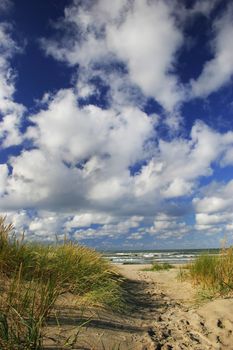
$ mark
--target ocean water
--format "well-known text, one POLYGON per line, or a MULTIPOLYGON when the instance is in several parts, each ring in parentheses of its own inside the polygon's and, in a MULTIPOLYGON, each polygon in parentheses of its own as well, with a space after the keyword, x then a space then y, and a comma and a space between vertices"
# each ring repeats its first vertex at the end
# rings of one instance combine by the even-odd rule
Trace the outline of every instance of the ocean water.
POLYGON ((190 249, 186 250, 155 250, 133 251, 111 251, 103 253, 104 257, 110 261, 115 264, 150 264, 154 262, 163 263, 180 264, 184 264, 192 261, 198 256, 204 253, 209 253, 207 254, 215 255, 219 254, 219 249, 208 249, 210 250, 204 249, 190 249))

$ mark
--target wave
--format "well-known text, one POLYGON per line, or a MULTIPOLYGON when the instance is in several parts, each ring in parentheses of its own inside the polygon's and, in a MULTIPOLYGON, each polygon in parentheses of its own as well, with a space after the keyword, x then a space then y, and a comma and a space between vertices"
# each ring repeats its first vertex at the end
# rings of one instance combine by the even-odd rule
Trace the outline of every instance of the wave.
MULTIPOLYGON (((104 253, 105 258, 109 260, 113 263, 120 264, 150 264, 154 262, 161 262, 165 263, 166 262, 176 264, 183 264, 189 262, 193 260, 207 250, 203 250, 197 249, 199 250, 191 250, 183 251, 185 250, 163 251, 123 251, 104 253)), ((218 255, 218 251, 216 249, 208 252, 209 254, 214 255, 218 255)))

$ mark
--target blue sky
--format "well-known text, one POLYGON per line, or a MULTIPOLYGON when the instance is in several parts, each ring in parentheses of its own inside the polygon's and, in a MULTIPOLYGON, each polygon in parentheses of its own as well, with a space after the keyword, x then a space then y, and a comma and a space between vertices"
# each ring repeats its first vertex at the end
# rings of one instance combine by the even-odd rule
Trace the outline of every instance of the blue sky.
POLYGON ((21 1, 1 0, 0 5, 0 213, 14 223, 16 232, 24 232, 28 240, 52 242, 56 235, 61 238, 66 234, 68 238, 100 249, 160 249, 218 247, 224 238, 230 245, 233 240, 233 125, 232 121, 233 105, 233 7, 230 1, 210 0, 203 1, 135 0, 73 0, 21 1))

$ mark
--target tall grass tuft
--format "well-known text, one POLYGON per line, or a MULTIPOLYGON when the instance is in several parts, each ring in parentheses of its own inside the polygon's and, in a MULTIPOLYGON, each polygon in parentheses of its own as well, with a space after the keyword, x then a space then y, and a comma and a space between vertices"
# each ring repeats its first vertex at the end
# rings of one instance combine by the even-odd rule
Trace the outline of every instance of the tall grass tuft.
POLYGON ((50 279, 46 284, 44 283, 31 281, 26 283, 22 280, 21 271, 21 266, 17 275, 7 282, 7 285, 4 291, 1 295, 0 302, 0 349, 41 349, 42 345, 42 328, 45 320, 52 308, 55 302, 59 292, 55 284, 50 279))
POLYGON ((0 280, 1 284, 0 291, 0 349, 8 350, 12 349, 19 350, 34 349, 38 350, 42 348, 42 329, 47 318, 50 314, 58 297, 62 294, 69 292, 78 298, 87 300, 94 305, 103 306, 118 310, 123 308, 123 294, 121 286, 121 278, 108 261, 95 251, 69 242, 47 246, 40 244, 30 244, 21 239, 16 239, 13 233, 13 226, 6 224, 5 218, 0 218, 0 280))
POLYGON ((196 285, 200 285, 204 290, 210 290, 213 294, 224 294, 228 293, 233 292, 233 247, 231 247, 226 249, 222 249, 221 253, 217 256, 206 254, 199 256, 194 262, 189 265, 189 272, 185 275, 189 277, 196 285))

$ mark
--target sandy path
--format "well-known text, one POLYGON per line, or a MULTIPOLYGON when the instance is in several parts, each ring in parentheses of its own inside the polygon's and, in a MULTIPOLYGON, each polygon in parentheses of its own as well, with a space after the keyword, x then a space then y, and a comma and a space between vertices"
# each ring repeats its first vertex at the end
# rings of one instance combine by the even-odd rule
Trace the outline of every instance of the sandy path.
POLYGON ((197 350, 217 349, 221 350, 226 349, 233 350, 233 299, 217 300, 200 307, 194 305, 194 289, 189 283, 177 282, 177 268, 169 271, 157 272, 142 271, 143 265, 123 265, 118 267, 127 280, 127 288, 129 292, 128 301, 131 307, 130 312, 123 315, 104 311, 91 309, 83 314, 68 302, 66 307, 63 307, 58 318, 59 328, 56 320, 51 318, 46 329, 47 339, 45 343, 47 349, 65 349, 62 345, 68 337, 71 349, 95 350, 149 350, 153 349, 180 350, 184 349, 197 350), (88 319, 87 327, 78 328, 78 324, 85 322, 88 319))

